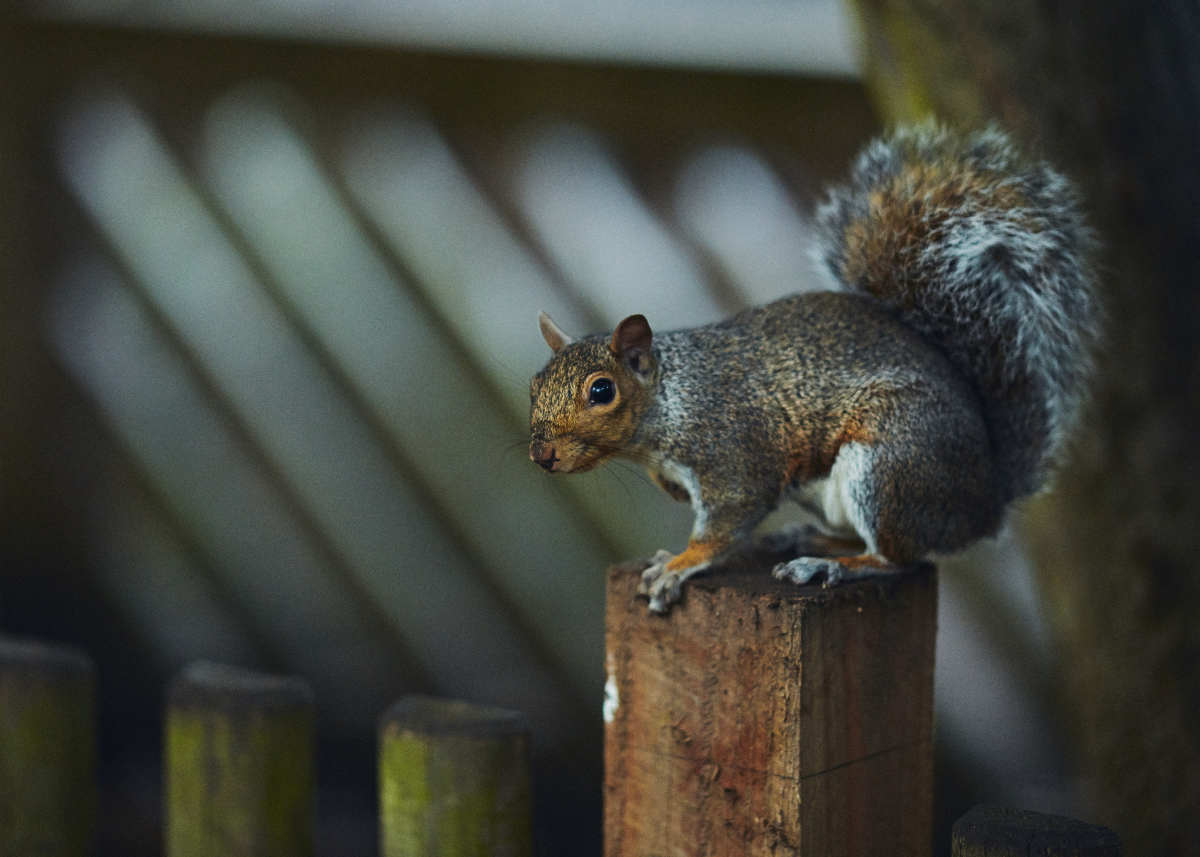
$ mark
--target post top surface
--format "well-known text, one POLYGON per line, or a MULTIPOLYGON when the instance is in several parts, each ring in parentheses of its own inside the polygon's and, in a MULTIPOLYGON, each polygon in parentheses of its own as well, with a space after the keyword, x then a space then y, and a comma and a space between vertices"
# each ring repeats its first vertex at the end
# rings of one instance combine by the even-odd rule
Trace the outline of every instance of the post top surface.
POLYGON ((954 823, 952 835, 957 848, 984 848, 988 853, 1037 854, 1049 857, 1075 855, 1093 855, 1097 857, 1115 857, 1120 854, 1120 840, 1111 829, 1066 817, 986 804, 974 807, 954 823))
POLYGON ((517 711, 456 700, 420 695, 411 695, 403 698, 388 708, 381 719, 381 726, 426 734, 511 735, 528 733, 529 729, 525 716, 517 711))
MULTIPOLYGON (((787 558, 761 552, 753 552, 745 555, 733 557, 705 572, 689 579, 685 586, 684 601, 688 592, 694 590, 711 594, 730 589, 744 596, 766 599, 772 606, 786 604, 802 608, 806 606, 824 606, 837 601, 858 600, 869 594, 886 594, 897 582, 915 577, 932 577, 936 568, 931 562, 919 562, 910 566, 896 567, 894 572, 851 580, 846 580, 833 587, 824 587, 820 581, 804 585, 776 579, 771 572, 775 563, 787 558)), ((632 560, 611 566, 608 570, 609 584, 635 588, 641 572, 647 565, 646 560, 632 560)))
POLYGON ((23 667, 37 669, 47 672, 55 672, 67 675, 90 675, 94 673, 93 662, 87 654, 71 646, 49 643, 32 639, 4 636, 0 636, 0 667, 23 667))
POLYGON ((299 677, 264 673, 229 665, 203 661, 197 661, 187 665, 171 684, 168 694, 170 704, 174 706, 200 705, 222 707, 307 708, 313 706, 313 693, 308 683, 299 677))

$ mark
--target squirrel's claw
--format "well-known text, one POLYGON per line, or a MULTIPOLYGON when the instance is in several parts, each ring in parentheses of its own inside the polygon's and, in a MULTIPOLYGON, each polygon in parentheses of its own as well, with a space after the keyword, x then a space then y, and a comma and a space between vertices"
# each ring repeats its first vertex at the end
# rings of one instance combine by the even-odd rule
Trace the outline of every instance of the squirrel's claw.
POLYGON ((682 593, 683 576, 679 572, 673 571, 666 571, 658 577, 650 588, 649 594, 649 611, 656 613, 663 614, 667 613, 672 605, 680 600, 682 593))
POLYGON ((790 581, 799 585, 809 584, 816 576, 824 574, 824 587, 835 586, 841 581, 846 570, 845 565, 834 558, 805 556, 777 564, 772 571, 773 576, 778 579, 790 581))
POLYGON ((659 549, 649 560, 647 567, 642 571, 638 591, 639 595, 649 595, 652 584, 664 573, 666 564, 675 556, 668 551, 659 549))
POLYGON ((671 605, 679 601, 682 593, 683 575, 676 571, 667 571, 666 566, 675 556, 668 551, 659 549, 650 560, 650 564, 642 573, 637 594, 647 596, 650 602, 649 609, 653 612, 663 614, 669 611, 671 605))

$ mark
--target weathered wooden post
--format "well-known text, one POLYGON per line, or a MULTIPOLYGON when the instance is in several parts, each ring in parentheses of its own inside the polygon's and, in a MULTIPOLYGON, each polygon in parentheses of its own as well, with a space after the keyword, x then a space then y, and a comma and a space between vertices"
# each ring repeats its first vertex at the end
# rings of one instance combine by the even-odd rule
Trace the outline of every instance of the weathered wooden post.
POLYGON ((0 854, 48 857, 81 857, 92 851, 95 813, 95 681, 93 664, 87 656, 71 648, 9 638, 0 638, 0 854))
POLYGON ((1064 857, 1121 857, 1121 847, 1119 837, 1110 829, 1065 817, 997 806, 980 805, 974 808, 956 821, 952 833, 952 851, 953 857, 1064 857))
POLYGON ((928 855, 932 844, 932 735, 936 576, 931 566, 827 589, 781 583, 771 577, 768 563, 747 559, 740 566, 689 582, 684 601, 664 617, 648 614, 646 601, 635 597, 639 571, 631 564, 610 569, 607 592, 607 697, 605 705, 605 851, 606 857, 792 855, 831 857, 928 855))
POLYGON ((198 663, 188 666, 172 684, 168 696, 165 759, 166 801, 166 852, 169 857, 302 857, 313 854, 314 779, 314 706, 310 687, 298 678, 262 674, 210 663, 198 663))
POLYGON ((409 696, 392 706, 381 719, 379 732, 380 850, 382 857, 527 857, 532 854, 532 808, 528 725, 519 712, 421 696, 409 696))

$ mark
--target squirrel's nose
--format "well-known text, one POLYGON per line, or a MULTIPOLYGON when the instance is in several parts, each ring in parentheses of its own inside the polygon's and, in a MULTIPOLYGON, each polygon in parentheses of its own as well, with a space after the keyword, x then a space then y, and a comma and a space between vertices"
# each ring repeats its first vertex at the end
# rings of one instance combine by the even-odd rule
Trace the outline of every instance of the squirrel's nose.
POLYGON ((552 471, 555 465, 559 460, 555 453, 554 445, 536 440, 530 443, 530 459, 534 462, 548 471, 552 471))

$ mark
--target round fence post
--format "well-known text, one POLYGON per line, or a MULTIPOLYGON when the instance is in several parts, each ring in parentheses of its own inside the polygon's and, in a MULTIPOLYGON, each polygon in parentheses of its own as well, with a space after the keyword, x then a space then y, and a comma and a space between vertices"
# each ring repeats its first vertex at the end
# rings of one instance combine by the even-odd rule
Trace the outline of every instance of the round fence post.
POLYGON ((314 780, 314 705, 310 688, 302 679, 256 673, 232 667, 200 662, 186 668, 169 689, 165 756, 167 857, 305 857, 313 853, 314 780))
POLYGON ((519 712, 421 696, 409 696, 392 706, 381 719, 379 734, 380 848, 382 857, 525 857, 532 853, 532 810, 528 725, 519 712))
POLYGON ((35 854, 41 857, 81 857, 92 852, 95 812, 95 677, 92 662, 86 655, 71 648, 0 637, 0 854, 35 854))
POLYGON ((993 805, 978 805, 958 819, 952 829, 952 857, 1027 857, 1032 854, 1041 857, 1121 857, 1121 845, 1118 836, 1111 829, 1065 817, 993 805))

